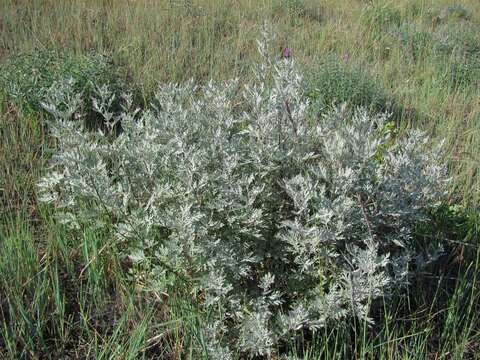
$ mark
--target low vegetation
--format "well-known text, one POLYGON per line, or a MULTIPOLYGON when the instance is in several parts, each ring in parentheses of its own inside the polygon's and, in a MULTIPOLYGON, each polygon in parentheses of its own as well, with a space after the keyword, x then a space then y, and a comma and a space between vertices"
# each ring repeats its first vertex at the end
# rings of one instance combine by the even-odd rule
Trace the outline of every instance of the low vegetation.
POLYGON ((480 6, 474 1, 343 1, 277 0, 263 3, 240 0, 234 9, 227 0, 169 1, 94 1, 62 2, 5 0, 0 7, 0 359, 251 359, 372 359, 477 359, 480 352, 480 261, 478 204, 480 179, 478 175, 480 55, 480 6), (257 43, 265 19, 271 28, 257 43))

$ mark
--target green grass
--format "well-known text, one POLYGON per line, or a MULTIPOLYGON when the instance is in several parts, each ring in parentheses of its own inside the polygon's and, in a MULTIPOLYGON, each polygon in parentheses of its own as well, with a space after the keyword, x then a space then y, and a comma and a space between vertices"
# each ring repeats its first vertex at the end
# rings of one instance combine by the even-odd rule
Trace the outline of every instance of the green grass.
MULTIPOLYGON (((290 47, 296 61, 305 69, 313 100, 322 108, 334 101, 391 111, 400 127, 419 126, 431 134, 433 142, 445 137, 454 185, 451 191, 451 208, 438 216, 438 226, 448 234, 445 255, 391 304, 377 313, 375 326, 347 323, 306 335, 303 343, 287 344, 284 350, 305 359, 469 359, 480 358, 479 222, 480 178, 480 99, 480 6, 477 0, 401 0, 397 1, 297 0, 253 1, 201 0, 102 0, 57 1, 45 0, 5 0, 0 3, 0 191, 0 359, 86 358, 91 359, 208 359, 199 326, 204 316, 196 307, 196 299, 173 278, 171 284, 159 284, 157 291, 146 291, 141 280, 133 281, 131 266, 123 262, 108 236, 84 229, 76 234, 67 233, 52 220, 52 210, 37 206, 35 184, 46 165, 51 147, 39 103, 43 91, 63 76, 74 77, 88 100, 92 90, 90 80, 135 91, 138 106, 151 97, 157 83, 168 81, 223 79, 237 76, 244 81, 249 66, 257 58, 255 40, 265 18, 271 22, 277 34, 273 51, 279 56, 283 47, 290 47)), ((435 231, 423 231, 421 236, 434 236, 435 231)))
POLYGON ((0 135, 2 140, 0 144, 0 218, 10 213, 19 211, 28 212, 35 212, 35 183, 41 169, 45 162, 45 153, 48 142, 41 119, 41 115, 30 113, 24 116, 20 115, 18 109, 0 96, 0 135))
POLYGON ((63 358, 67 356, 91 358, 109 359, 119 355, 126 359, 136 359, 144 347, 153 313, 152 306, 140 304, 131 283, 123 276, 113 252, 100 254, 103 239, 96 235, 85 233, 71 240, 55 224, 49 224, 40 232, 42 241, 36 240, 38 230, 29 227, 24 219, 17 218, 5 221, 0 232, 0 248, 2 255, 0 262, 0 288, 2 295, 0 303, 0 354, 2 358, 22 359, 39 358, 63 358))

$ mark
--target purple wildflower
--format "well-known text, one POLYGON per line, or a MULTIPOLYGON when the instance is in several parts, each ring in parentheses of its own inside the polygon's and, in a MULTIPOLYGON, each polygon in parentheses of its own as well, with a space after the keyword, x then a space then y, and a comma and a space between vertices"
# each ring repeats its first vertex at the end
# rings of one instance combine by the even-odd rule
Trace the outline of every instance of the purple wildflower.
POLYGON ((292 52, 290 48, 289 47, 285 47, 282 52, 283 58, 288 59, 291 57, 291 52, 292 52))

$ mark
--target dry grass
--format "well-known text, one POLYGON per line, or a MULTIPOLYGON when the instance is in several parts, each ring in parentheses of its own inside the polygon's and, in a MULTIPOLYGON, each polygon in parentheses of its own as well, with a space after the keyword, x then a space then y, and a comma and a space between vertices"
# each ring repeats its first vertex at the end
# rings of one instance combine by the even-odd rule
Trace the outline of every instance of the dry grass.
MULTIPOLYGON (((480 36, 480 6, 477 0, 176 0, 1 0, 0 5, 0 63, 15 60, 16 54, 52 50, 81 55, 104 53, 120 71, 120 82, 138 90, 138 96, 148 99, 158 83, 168 81, 219 79, 246 76, 248 67, 257 57, 255 42, 264 19, 271 23, 276 33, 273 51, 279 54, 287 45, 311 79, 322 60, 337 61, 347 69, 362 68, 367 78, 395 103, 395 118, 403 127, 422 126, 436 140, 446 138, 448 157, 456 181, 451 199, 468 206, 448 210, 440 225, 449 227, 451 241, 444 263, 438 266, 433 277, 422 279, 413 284, 410 295, 398 300, 398 310, 385 309, 378 324, 365 334, 354 332, 349 328, 320 334, 305 355, 305 359, 356 357, 360 359, 374 358, 437 359, 479 358, 479 298, 478 202, 480 198, 480 76, 475 67, 480 54, 474 47, 466 49, 468 37, 480 36), (440 29, 453 30, 462 24, 468 29, 465 40, 456 40, 454 48, 472 52, 471 58, 440 51, 440 29)), ((192 304, 175 292, 158 316, 158 300, 147 299, 133 288, 112 248, 98 256, 103 240, 101 234, 79 234, 71 238, 56 228, 35 204, 35 182, 44 165, 48 141, 42 125, 42 115, 34 111, 22 113, 6 96, 0 100, 0 270, 0 327, 0 358, 28 359, 58 357, 107 359, 166 358, 199 358, 191 349, 199 345, 198 314, 192 304), (115 303, 114 319, 102 318, 101 311, 115 303), (16 275, 38 281, 14 282, 16 275), (42 220, 33 227, 28 219, 42 220), (177 295, 181 305, 172 304, 177 295)))

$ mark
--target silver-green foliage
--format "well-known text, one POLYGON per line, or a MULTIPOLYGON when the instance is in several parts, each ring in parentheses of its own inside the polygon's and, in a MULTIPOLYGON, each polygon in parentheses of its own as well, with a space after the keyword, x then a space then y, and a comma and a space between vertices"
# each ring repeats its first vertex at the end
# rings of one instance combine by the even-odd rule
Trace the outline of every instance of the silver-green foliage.
POLYGON ((113 236, 124 250, 124 255, 149 270, 153 287, 169 272, 175 273, 180 281, 187 281, 202 301, 201 306, 210 314, 204 328, 207 348, 213 358, 230 359, 233 352, 266 355, 275 353, 278 344, 306 329, 315 330, 333 320, 353 316, 369 321, 369 306, 375 298, 388 294, 391 289, 407 283, 412 262, 429 254, 420 254, 412 241, 412 230, 418 222, 428 221, 429 210, 438 205, 445 195, 446 170, 440 161, 440 149, 429 150, 425 135, 413 129, 392 146, 385 116, 372 116, 360 109, 353 113, 339 107, 314 122, 309 119, 309 103, 303 93, 303 79, 292 59, 268 60, 268 41, 259 41, 259 49, 265 61, 256 68, 257 80, 241 89, 237 80, 198 86, 191 82, 182 85, 170 84, 161 86, 150 109, 142 111, 133 109, 127 95, 122 113, 110 112, 111 94, 107 88, 99 88, 94 107, 112 128, 121 122, 122 132, 117 136, 83 130, 80 120, 81 98, 66 81, 53 88, 44 106, 55 118, 50 130, 59 143, 49 171, 39 184, 41 200, 55 206, 60 220, 73 229, 86 224, 113 229, 113 236))

